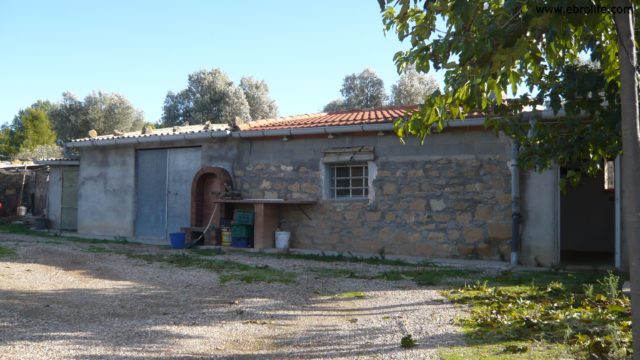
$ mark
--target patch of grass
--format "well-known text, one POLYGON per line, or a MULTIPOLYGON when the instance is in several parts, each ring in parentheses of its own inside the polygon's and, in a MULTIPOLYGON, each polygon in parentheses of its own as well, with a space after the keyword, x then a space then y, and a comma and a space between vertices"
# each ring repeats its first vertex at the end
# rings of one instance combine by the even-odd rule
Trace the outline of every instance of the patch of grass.
POLYGON ((417 342, 412 337, 410 334, 403 337, 402 336, 401 343, 401 347, 405 349, 413 348, 413 347, 417 346, 417 342))
POLYGON ((0 258, 7 258, 14 257, 16 254, 15 250, 11 248, 4 246, 0 246, 0 258))
MULTIPOLYGON (((543 353, 545 348, 571 352, 575 358, 589 358, 625 359, 631 356, 631 323, 629 298, 620 293, 620 278, 613 273, 603 276, 593 284, 587 285, 582 281, 592 278, 593 273, 522 273, 495 277, 494 282, 504 281, 502 285, 486 281, 443 292, 451 301, 471 305, 470 316, 459 321, 479 349, 467 351, 491 352, 491 358, 499 359, 504 355, 523 351, 526 346, 527 358, 539 358, 528 354, 534 353, 537 345, 543 353)), ((466 354, 465 358, 478 357, 466 354)))
POLYGON ((140 243, 128 241, 126 237, 116 237, 112 240, 93 239, 69 236, 63 236, 56 232, 50 232, 31 230, 27 225, 21 224, 14 224, 0 220, 0 232, 22 235, 27 235, 36 237, 49 239, 51 241, 64 241, 78 243, 101 244, 116 244, 139 245, 144 245, 140 243))
POLYGON ((138 254, 129 252, 123 254, 129 258, 140 259, 150 263, 157 262, 169 264, 178 267, 187 267, 203 269, 219 273, 221 283, 232 281, 237 281, 249 283, 257 282, 280 283, 290 283, 295 281, 295 274, 290 272, 274 269, 267 266, 258 266, 248 265, 233 261, 204 258, 184 253, 164 255, 160 254, 138 254))
POLYGON ((455 348, 439 349, 438 354, 439 358, 445 360, 463 360, 476 359, 499 360, 510 360, 516 358, 524 358, 534 360, 565 359, 570 359, 576 356, 571 353, 569 346, 562 344, 553 344, 538 342, 508 342, 496 344, 492 343, 483 343, 471 340, 468 346, 460 348, 455 348), (522 347, 526 347, 526 352, 516 353, 506 351, 507 349, 520 350, 525 349, 522 347))
POLYGON ((602 277, 602 272, 589 271, 577 272, 540 271, 501 271, 498 275, 481 278, 481 282, 486 281, 490 284, 497 285, 543 285, 553 282, 562 282, 565 287, 569 290, 582 290, 583 284, 594 283, 602 277))
POLYGON ((340 293, 335 295, 335 297, 345 299, 359 299, 366 298, 366 293, 365 293, 361 291, 348 291, 350 292, 346 292, 340 293))
POLYGON ((335 255, 329 255, 324 253, 318 254, 278 254, 256 253, 250 253, 254 256, 273 256, 279 258, 291 259, 308 260, 326 262, 341 262, 364 263, 375 265, 384 265, 397 266, 412 267, 425 266, 429 263, 425 262, 418 264, 413 263, 400 259, 388 259, 382 256, 362 257, 355 256, 348 253, 347 254, 339 253, 335 255))
POLYGON ((464 283, 465 280, 476 279, 481 272, 477 270, 458 269, 448 268, 442 268, 432 267, 413 270, 399 271, 390 271, 384 272, 376 276, 376 278, 392 281, 410 280, 419 285, 439 285, 457 283, 464 283))
POLYGON ((206 249, 195 248, 187 250, 190 254, 191 253, 202 256, 211 256, 224 255, 224 251, 222 249, 218 248, 206 249))
POLYGON ((91 245, 84 250, 91 253, 112 253, 113 251, 102 246, 91 245))
POLYGON ((364 278, 360 275, 351 270, 345 269, 321 268, 310 268, 306 270, 312 272, 319 276, 329 278, 364 278))

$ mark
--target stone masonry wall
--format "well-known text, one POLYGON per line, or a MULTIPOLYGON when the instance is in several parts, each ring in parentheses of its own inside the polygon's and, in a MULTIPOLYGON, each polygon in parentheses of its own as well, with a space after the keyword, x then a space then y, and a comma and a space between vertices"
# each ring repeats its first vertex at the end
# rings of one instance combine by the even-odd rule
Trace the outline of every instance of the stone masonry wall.
POLYGON ((318 199, 317 205, 286 206, 281 209, 281 227, 292 232, 292 247, 350 252, 366 252, 375 253, 383 249, 388 254, 413 255, 437 258, 508 259, 511 227, 509 170, 506 165, 506 159, 500 156, 421 156, 403 160, 384 158, 383 149, 375 149, 381 156, 376 161, 377 175, 373 181, 374 200, 323 200, 323 170, 319 158, 309 160, 236 163, 233 171, 234 180, 246 198, 318 199))

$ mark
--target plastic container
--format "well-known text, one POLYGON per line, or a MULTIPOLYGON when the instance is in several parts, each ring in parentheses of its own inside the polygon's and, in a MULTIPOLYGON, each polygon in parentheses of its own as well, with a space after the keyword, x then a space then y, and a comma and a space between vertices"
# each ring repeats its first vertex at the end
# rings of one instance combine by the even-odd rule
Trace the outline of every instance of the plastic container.
POLYGON ((234 218, 233 220, 234 224, 253 225, 254 223, 254 212, 250 211, 235 210, 234 214, 234 218))
POLYGON ((184 249, 185 247, 185 233, 183 232, 177 232, 175 233, 171 233, 169 234, 172 248, 175 249, 184 249))
POLYGON ((20 216, 25 216, 27 212, 27 208, 24 206, 21 206, 17 207, 17 215, 20 216))
POLYGON ((231 233, 233 237, 246 238, 248 238, 252 236, 253 229, 253 225, 237 225, 233 224, 231 229, 231 233))
POLYGON ((231 232, 230 230, 223 230, 221 233, 221 245, 224 246, 230 246, 232 241, 232 237, 231 232))
POLYGON ((275 234, 275 245, 277 249, 285 249, 289 248, 290 237, 291 233, 287 231, 276 231, 275 234))
POLYGON ((248 248, 250 245, 250 241, 248 238, 232 237, 231 247, 244 248, 248 248))

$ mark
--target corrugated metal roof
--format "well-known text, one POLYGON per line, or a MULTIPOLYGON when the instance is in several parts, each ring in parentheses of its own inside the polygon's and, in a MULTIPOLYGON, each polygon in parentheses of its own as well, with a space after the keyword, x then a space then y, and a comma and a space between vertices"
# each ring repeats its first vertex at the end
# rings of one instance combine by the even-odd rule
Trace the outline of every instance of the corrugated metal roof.
POLYGON ((71 140, 73 143, 97 140, 113 140, 131 138, 139 138, 170 135, 199 133, 210 132, 225 131, 230 129, 227 124, 199 124, 197 125, 193 125, 179 126, 155 129, 151 129, 149 133, 143 134, 142 131, 129 132, 121 134, 116 134, 102 135, 92 138, 88 137, 84 138, 71 140))
POLYGON ((34 163, 42 165, 77 165, 79 162, 79 157, 66 157, 64 158, 52 158, 40 159, 34 160, 34 163))

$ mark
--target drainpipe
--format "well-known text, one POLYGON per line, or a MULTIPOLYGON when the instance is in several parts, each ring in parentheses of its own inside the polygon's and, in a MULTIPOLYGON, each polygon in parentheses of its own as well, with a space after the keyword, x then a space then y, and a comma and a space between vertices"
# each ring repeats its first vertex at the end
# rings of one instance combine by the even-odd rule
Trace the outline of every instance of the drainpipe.
POLYGON ((521 221, 520 204, 520 196, 519 169, 517 160, 519 149, 519 145, 518 141, 514 139, 511 145, 512 154, 510 163, 511 177, 511 194, 512 202, 511 206, 512 210, 512 227, 511 250, 511 255, 510 264, 514 266, 518 265, 519 259, 519 229, 521 221))

